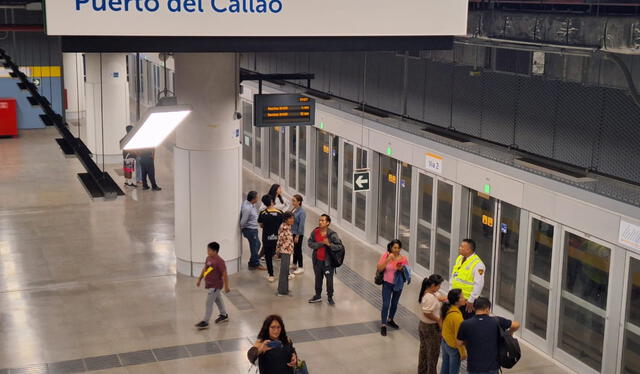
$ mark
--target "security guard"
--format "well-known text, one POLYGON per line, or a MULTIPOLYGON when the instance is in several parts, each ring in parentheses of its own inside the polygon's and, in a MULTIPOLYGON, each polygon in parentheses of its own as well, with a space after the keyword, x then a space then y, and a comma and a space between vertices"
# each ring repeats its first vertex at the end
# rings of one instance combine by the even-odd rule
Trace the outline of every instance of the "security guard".
POLYGON ((479 256, 475 253, 476 245, 475 241, 471 239, 464 239, 459 246, 459 255, 454 266, 451 278, 452 282, 452 289, 461 289, 465 298, 467 299, 466 308, 462 312, 465 319, 469 318, 474 314, 473 303, 481 294, 484 284, 484 276, 486 268, 479 256))

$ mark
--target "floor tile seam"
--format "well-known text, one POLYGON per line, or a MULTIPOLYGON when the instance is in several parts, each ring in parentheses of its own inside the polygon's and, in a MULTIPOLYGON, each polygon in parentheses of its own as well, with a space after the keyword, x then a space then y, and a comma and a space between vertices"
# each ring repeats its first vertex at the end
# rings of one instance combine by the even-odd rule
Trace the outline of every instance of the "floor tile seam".
MULTIPOLYGON (((238 340, 244 340, 253 341, 251 336, 245 336, 243 337, 229 338, 216 340, 163 347, 151 348, 127 352, 123 352, 98 356, 78 358, 68 360, 33 364, 18 368, 0 368, 0 371, 7 370, 9 374, 15 370, 20 370, 34 366, 45 366, 47 373, 49 370, 49 366, 59 363, 71 361, 81 361, 84 368, 84 372, 88 372, 105 369, 101 369, 89 370, 88 365, 86 360, 103 357, 114 356, 118 359, 119 366, 113 366, 106 369, 141 365, 151 363, 158 363, 182 359, 200 357, 193 354, 187 346, 206 344, 214 344, 219 348, 219 352, 207 354, 210 355, 224 353, 239 352, 236 349, 225 351, 219 343, 223 341, 238 340), (184 348, 188 356, 184 357, 178 357, 167 360, 159 360, 154 350, 179 347, 184 348), (155 361, 130 364, 125 363, 121 355, 136 353, 149 351, 153 357, 155 361)), ((361 325, 365 326, 376 321, 367 321, 365 322, 358 322, 340 325, 327 326, 317 327, 309 329, 293 330, 291 333, 305 332, 314 339, 313 340, 302 342, 301 343, 365 335, 359 333, 347 335, 339 328, 344 326, 361 325), (341 334, 340 336, 333 336, 325 338, 318 337, 309 330, 322 329, 333 328, 341 334)), ((369 334, 375 333, 373 330, 369 334)))
POLYGON ((24 292, 53 291, 75 288, 91 285, 101 285, 109 283, 114 283, 118 284, 123 283, 165 277, 177 275, 174 271, 173 273, 159 274, 155 275, 135 277, 119 279, 90 281, 82 282, 77 282, 72 285, 71 282, 61 283, 38 287, 20 289, 10 290, 0 290, 0 294, 6 294, 24 292))

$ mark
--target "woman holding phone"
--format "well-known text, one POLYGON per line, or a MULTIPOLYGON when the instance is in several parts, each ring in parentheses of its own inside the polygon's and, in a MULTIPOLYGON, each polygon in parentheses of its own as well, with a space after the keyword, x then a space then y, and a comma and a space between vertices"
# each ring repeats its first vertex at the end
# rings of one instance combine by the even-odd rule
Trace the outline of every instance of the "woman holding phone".
POLYGON ((279 315, 270 315, 264 321, 255 343, 249 350, 247 355, 250 362, 253 364, 257 361, 260 374, 293 374, 298 360, 296 352, 291 340, 287 336, 283 320, 279 315))

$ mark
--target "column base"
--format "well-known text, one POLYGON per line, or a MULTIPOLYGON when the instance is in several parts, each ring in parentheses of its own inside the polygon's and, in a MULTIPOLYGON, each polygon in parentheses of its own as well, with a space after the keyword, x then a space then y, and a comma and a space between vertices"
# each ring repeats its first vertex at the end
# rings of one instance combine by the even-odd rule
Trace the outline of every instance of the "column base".
MULTIPOLYGON (((193 262, 187 261, 176 257, 176 269, 177 273, 188 276, 193 277, 198 277, 201 271, 204 266, 204 262, 193 262)), ((239 272, 240 258, 229 260, 224 260, 227 268, 227 273, 230 275, 239 272)))

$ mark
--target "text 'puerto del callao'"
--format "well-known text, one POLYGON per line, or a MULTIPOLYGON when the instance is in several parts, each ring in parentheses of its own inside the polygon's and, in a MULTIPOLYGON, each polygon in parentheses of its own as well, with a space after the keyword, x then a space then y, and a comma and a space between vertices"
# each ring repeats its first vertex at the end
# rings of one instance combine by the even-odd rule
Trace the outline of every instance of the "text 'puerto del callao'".
POLYGON ((75 7, 76 11, 91 10, 98 12, 148 12, 152 13, 166 10, 173 13, 203 13, 207 12, 226 13, 280 13, 283 9, 283 0, 75 0, 76 5, 75 7))

